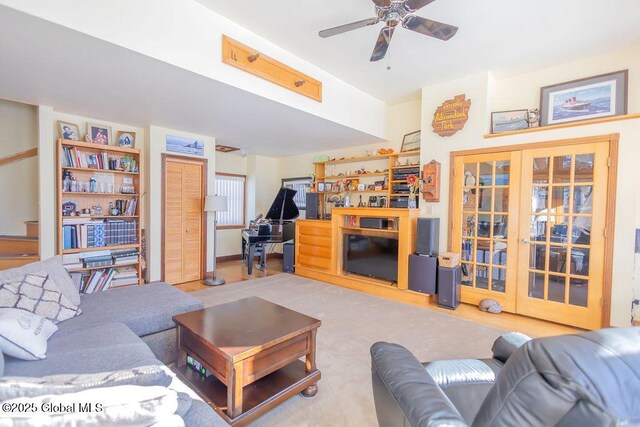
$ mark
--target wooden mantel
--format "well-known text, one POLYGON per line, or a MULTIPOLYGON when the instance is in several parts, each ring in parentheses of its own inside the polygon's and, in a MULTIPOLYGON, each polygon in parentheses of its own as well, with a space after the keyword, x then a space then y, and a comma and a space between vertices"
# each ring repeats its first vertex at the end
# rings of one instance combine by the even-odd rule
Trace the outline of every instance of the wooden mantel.
POLYGON ((227 64, 259 77, 322 103, 322 82, 319 81, 268 56, 223 34, 222 41, 222 61, 227 64))

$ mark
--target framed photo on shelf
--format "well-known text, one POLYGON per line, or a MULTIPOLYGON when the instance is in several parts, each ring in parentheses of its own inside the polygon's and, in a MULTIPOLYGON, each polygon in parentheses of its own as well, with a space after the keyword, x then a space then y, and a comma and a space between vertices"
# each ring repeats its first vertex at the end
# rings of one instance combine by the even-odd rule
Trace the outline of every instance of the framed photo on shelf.
POLYGON ((541 97, 540 104, 541 118, 540 125, 544 126, 627 114, 628 69, 615 72, 552 85, 541 88, 541 97))
POLYGON ((325 183, 321 182, 320 183, 319 182, 317 186, 318 188, 318 192, 324 192, 325 190, 325 183))
POLYGON ((491 112, 491 133, 495 134, 496 133, 526 129, 529 127, 529 112, 527 108, 522 110, 515 110, 495 112, 491 112))
POLYGON ((414 151, 420 149, 421 141, 421 131, 420 130, 407 134, 403 138, 402 146, 401 148, 401 152, 414 151))
POLYGON ((77 124, 69 123, 71 122, 57 121, 58 129, 60 138, 67 140, 78 141, 80 140, 80 136, 79 128, 77 124))
POLYGON ((374 191, 375 189, 375 185, 371 184, 369 184, 366 189, 369 191, 374 191))
POLYGON ((376 181, 374 185, 374 189, 377 191, 379 191, 383 190, 385 182, 383 181, 376 181))
POLYGON ((357 190, 360 191, 364 191, 366 187, 365 188, 365 184, 358 184, 357 190))
POLYGON ((332 183, 325 183, 324 186, 324 191, 327 192, 331 192, 333 191, 333 187, 332 183))
POLYGON ((136 134, 135 132, 131 132, 119 131, 117 134, 117 144, 119 147, 128 148, 134 148, 135 144, 136 134))
POLYGON ((112 138, 111 131, 111 127, 107 125, 88 123, 87 126, 87 133, 90 137, 92 142, 96 144, 105 145, 110 145, 112 138))

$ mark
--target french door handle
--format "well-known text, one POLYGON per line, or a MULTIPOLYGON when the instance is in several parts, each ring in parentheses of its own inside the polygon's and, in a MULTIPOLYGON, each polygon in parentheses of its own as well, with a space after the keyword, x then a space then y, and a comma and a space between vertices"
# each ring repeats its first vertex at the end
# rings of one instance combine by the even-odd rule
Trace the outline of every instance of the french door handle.
POLYGON ((525 238, 521 239, 521 242, 524 244, 529 244, 531 243, 529 239, 525 238))

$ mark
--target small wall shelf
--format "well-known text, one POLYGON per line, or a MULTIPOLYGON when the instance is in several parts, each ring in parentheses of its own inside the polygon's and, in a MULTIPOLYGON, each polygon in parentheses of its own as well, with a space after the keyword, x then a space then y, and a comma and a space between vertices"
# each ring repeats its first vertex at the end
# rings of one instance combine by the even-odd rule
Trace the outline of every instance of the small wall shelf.
POLYGON ((640 118, 640 113, 600 118, 575 122, 537 127, 514 131, 510 131, 493 134, 488 134, 484 135, 484 139, 509 136, 530 133, 567 128, 612 122, 625 120, 636 119, 640 118))

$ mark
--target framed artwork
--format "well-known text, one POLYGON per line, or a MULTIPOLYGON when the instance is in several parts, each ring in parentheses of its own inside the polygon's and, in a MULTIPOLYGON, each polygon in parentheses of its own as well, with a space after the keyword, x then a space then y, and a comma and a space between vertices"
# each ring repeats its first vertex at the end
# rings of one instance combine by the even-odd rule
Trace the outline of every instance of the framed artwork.
POLYGON ((370 191, 374 191, 375 189, 375 185, 371 184, 367 185, 367 190, 370 191))
POLYGON ((330 183, 325 183, 325 190, 323 191, 328 192, 332 192, 333 190, 333 185, 330 183))
POLYGON ((129 132, 119 131, 117 134, 117 145, 121 147, 128 148, 133 148, 135 145, 136 132, 129 132))
POLYGON ((88 123, 87 126, 87 134, 91 137, 91 142, 102 145, 110 145, 112 138, 111 131, 111 127, 107 125, 88 123))
POLYGON ((383 190, 383 189, 385 182, 386 181, 376 181, 374 185, 374 189, 377 191, 379 191, 383 190))
POLYGON ((199 156, 204 156, 204 142, 200 140, 175 136, 167 135, 166 138, 166 151, 170 152, 174 152, 182 154, 192 155, 199 156))
POLYGON ((318 192, 324 192, 325 190, 325 184, 321 182, 317 184, 318 188, 318 192))
POLYGON ((78 141, 80 140, 79 128, 77 124, 69 123, 71 122, 58 121, 58 129, 60 138, 67 140, 78 141))
POLYGON ((614 72, 553 85, 541 88, 540 110, 541 114, 541 126, 565 123, 626 114, 627 108, 628 70, 614 72))
POLYGON ((420 149, 421 139, 421 130, 404 135, 402 145, 401 152, 414 151, 420 149))
POLYGON ((497 133, 525 129, 529 127, 529 112, 527 108, 522 110, 512 110, 508 111, 492 112, 491 119, 491 133, 497 133))
POLYGON ((358 188, 357 186, 358 191, 364 191, 366 187, 365 188, 365 184, 358 184, 358 188))

